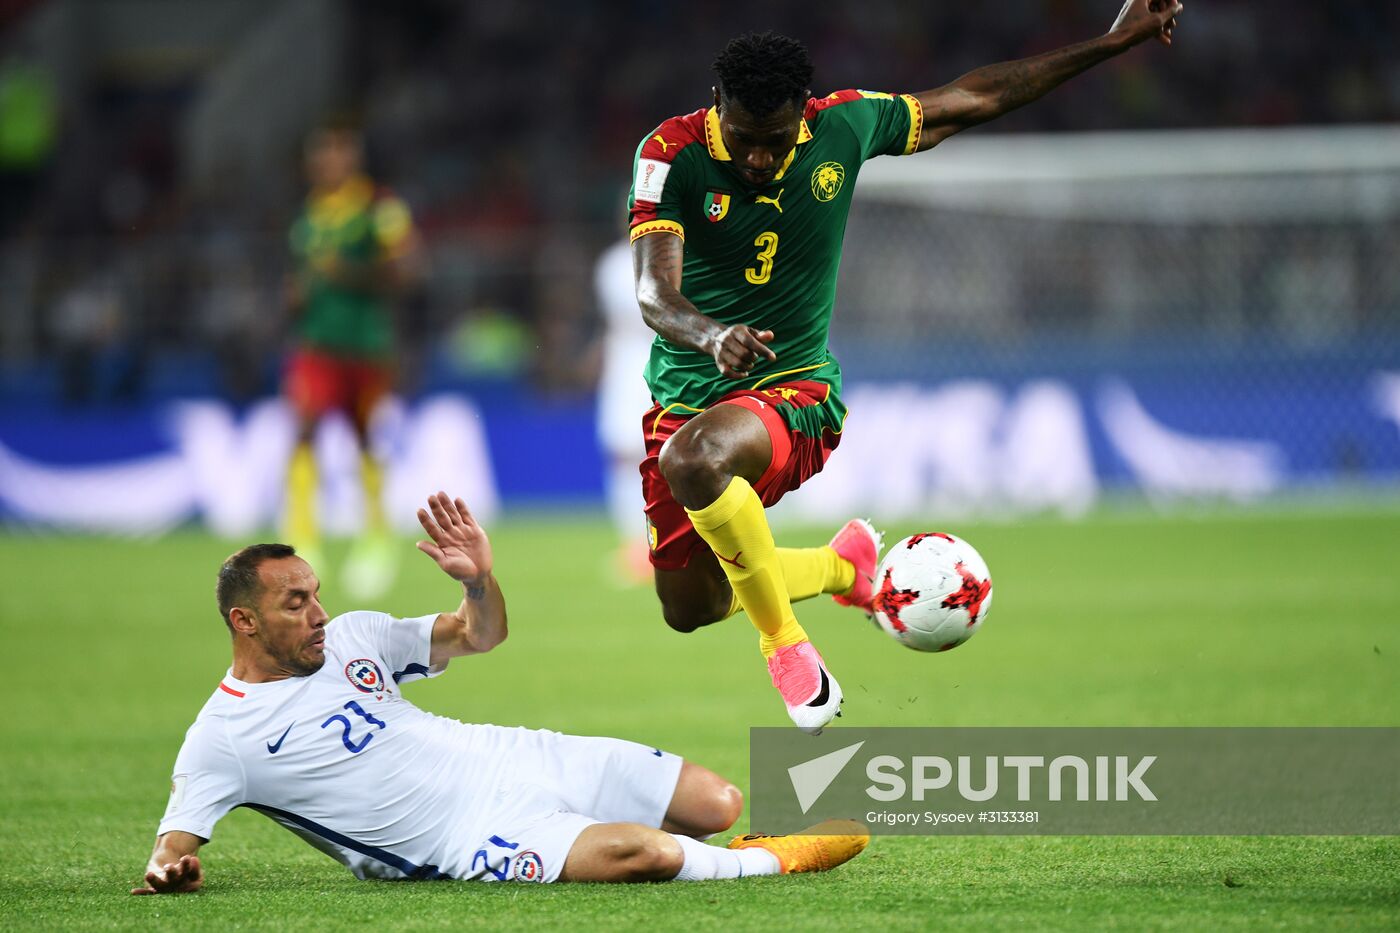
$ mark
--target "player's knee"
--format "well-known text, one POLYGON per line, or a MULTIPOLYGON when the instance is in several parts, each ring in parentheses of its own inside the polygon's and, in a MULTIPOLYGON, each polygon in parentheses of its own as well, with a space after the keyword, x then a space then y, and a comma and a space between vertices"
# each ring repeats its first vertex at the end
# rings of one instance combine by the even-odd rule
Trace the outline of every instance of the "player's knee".
POLYGON ((703 837, 723 832, 733 826, 742 813, 743 795, 739 788, 717 775, 709 774, 704 790, 692 798, 693 802, 686 814, 685 832, 689 835, 703 837))
POLYGON ((737 786, 721 779, 713 794, 707 814, 706 824, 702 829, 706 834, 723 832, 733 826, 740 816, 743 808, 743 793, 737 786))
POLYGON ((663 447, 658 458, 658 467, 676 499, 687 508, 702 508, 719 496, 732 473, 728 472, 726 451, 720 446, 710 441, 705 432, 700 431, 672 437, 663 447))

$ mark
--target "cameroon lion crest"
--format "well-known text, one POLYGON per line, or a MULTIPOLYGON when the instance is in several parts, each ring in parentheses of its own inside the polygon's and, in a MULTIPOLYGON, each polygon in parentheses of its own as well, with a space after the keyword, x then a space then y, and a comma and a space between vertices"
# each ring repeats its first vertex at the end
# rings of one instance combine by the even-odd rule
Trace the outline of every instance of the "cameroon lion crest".
POLYGON ((813 172, 811 178, 811 186, 814 197, 819 201, 826 202, 833 200, 840 191, 844 183, 845 171, 841 164, 833 161, 821 163, 813 172))

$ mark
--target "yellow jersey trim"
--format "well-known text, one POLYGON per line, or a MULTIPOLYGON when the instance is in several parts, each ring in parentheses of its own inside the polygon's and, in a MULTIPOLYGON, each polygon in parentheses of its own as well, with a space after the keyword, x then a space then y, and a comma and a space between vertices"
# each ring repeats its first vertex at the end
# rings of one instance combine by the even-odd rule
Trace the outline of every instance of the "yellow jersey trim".
POLYGON ((899 98, 904 101, 910 112, 910 129, 903 155, 911 154, 917 151, 920 142, 923 123, 923 113, 922 106, 918 99, 908 94, 901 94, 899 98))
POLYGON ((722 139, 718 114, 716 108, 712 107, 707 110, 705 118, 705 132, 707 148, 712 159, 719 161, 731 161, 731 156, 722 139))
MULTIPOLYGON (((763 378, 750 387, 751 391, 759 388, 765 384, 781 377, 814 370, 819 369, 827 365, 824 361, 823 363, 801 368, 786 371, 770 375, 763 378)), ((828 384, 828 394, 830 388, 828 384)))
MULTIPOLYGON (((723 141, 717 109, 712 107, 707 110, 705 118, 705 132, 707 148, 711 158, 717 161, 732 161, 732 157, 723 141)), ((813 134, 805 118, 800 121, 797 145, 808 142, 813 138, 813 134)), ((795 156, 795 148, 787 157, 777 177, 781 179, 782 173, 790 164, 795 156)))
POLYGON ((692 413, 697 414, 702 413, 707 409, 701 408, 696 408, 680 403, 673 403, 664 408, 658 414, 654 420, 650 436, 655 437, 661 420, 670 412, 675 409, 682 408, 692 413))
POLYGON ((684 242, 685 236, 683 226, 675 221, 667 220, 654 220, 639 224, 631 229, 629 242, 633 242, 646 235, 656 233, 668 233, 676 235, 684 242))
MULTIPOLYGON (((704 413, 707 409, 694 407, 677 402, 667 406, 660 411, 654 420, 650 436, 655 437, 661 420, 672 411, 678 409, 684 409, 694 414, 704 413)), ((815 365, 781 372, 762 378, 746 391, 752 391, 756 390, 766 383, 783 376, 812 371, 823 367, 828 364, 825 362, 815 365)), ((829 400, 833 388, 828 382, 825 386, 826 390, 820 404, 826 404, 829 400)), ((849 411, 843 414, 841 427, 837 429, 832 433, 840 434, 844 429, 844 423, 849 411)), ((831 430, 829 427, 822 430, 831 430)))
POLYGON ((785 159, 783 164, 775 175, 773 181, 775 182, 783 179, 786 172, 795 158, 796 151, 796 147, 789 153, 785 159))
POLYGON ((336 188, 311 191, 307 199, 307 209, 311 222, 319 226, 339 226, 349 221, 353 216, 369 207, 374 198, 375 190, 373 182, 365 175, 354 175, 336 188))

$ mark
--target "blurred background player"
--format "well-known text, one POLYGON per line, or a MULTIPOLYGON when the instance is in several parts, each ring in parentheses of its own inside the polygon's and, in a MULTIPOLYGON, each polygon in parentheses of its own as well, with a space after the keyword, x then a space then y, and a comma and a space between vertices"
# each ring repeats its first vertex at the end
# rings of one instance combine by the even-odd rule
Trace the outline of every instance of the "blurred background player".
POLYGON ((603 355, 598 394, 597 423, 599 443, 606 457, 605 492, 608 512, 620 541, 615 557, 615 574, 628 586, 645 581, 650 575, 647 544, 643 534, 642 498, 638 467, 646 452, 636 426, 637 412, 646 410, 652 403, 643 374, 655 335, 643 319, 636 300, 630 243, 623 239, 603 252, 595 268, 595 292, 604 322, 603 355))
POLYGON ((405 203, 377 185, 364 171, 363 141, 354 125, 337 122, 318 127, 306 140, 305 161, 310 190, 303 211, 291 227, 290 240, 297 269, 288 289, 296 344, 286 372, 285 393, 297 416, 297 441, 288 469, 284 536, 317 564, 323 555, 317 509, 319 481, 314 444, 317 429, 325 415, 339 411, 349 418, 359 443, 364 509, 363 526, 343 569, 348 590, 362 599, 381 594, 393 581, 397 567, 384 516, 382 467, 370 443, 369 425, 376 406, 392 388, 394 377, 394 301, 419 275, 420 248, 410 213, 405 203))
POLYGON ((820 471, 839 442, 846 415, 840 366, 827 347, 845 228, 858 171, 869 158, 915 153, 1041 97, 1064 81, 1151 38, 1169 45, 1180 4, 1128 0, 1105 35, 1030 58, 977 68, 947 85, 915 95, 843 90, 816 99, 809 88, 814 69, 804 45, 771 32, 732 39, 716 59, 713 107, 667 120, 645 137, 637 151, 630 212, 638 297, 646 322, 659 334, 645 373, 656 404, 643 418, 647 452, 642 468, 657 591, 669 626, 688 632, 744 609, 760 635, 759 646, 790 717, 803 731, 818 732, 839 713, 843 693, 793 612, 791 603, 823 592, 870 613, 880 537, 867 522, 852 519, 825 548, 777 550, 764 511, 820 471))

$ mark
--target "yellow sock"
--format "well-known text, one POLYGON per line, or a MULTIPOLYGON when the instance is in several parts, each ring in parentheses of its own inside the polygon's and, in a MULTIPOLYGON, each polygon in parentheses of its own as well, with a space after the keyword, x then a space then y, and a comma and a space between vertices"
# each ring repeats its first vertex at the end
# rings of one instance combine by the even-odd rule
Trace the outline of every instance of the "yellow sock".
POLYGON ((795 602, 825 593, 843 594, 849 592, 855 582, 855 566, 842 558, 828 545, 814 548, 778 548, 777 553, 783 567, 790 600, 795 602))
POLYGON ((696 530, 716 554, 740 604, 760 633, 760 648, 765 657, 771 657, 779 648, 809 640, 793 613, 783 572, 761 502, 747 481, 736 476, 716 501, 701 509, 687 512, 696 530))
POLYGON ((368 534, 377 536, 383 534, 387 528, 383 504, 383 469, 374 457, 367 452, 361 452, 361 477, 365 506, 365 530, 368 534))
MULTIPOLYGON (((789 602, 797 602, 824 593, 847 593, 855 583, 855 570, 852 564, 838 556, 829 545, 815 548, 775 548, 776 554, 782 566, 789 602)), ((736 593, 724 618, 728 618, 742 609, 736 593)))
POLYGON ((320 541, 316 517, 316 499, 318 488, 317 466, 309 443, 299 443, 295 449, 288 468, 285 513, 285 534, 291 544, 305 548, 315 548, 320 541))

